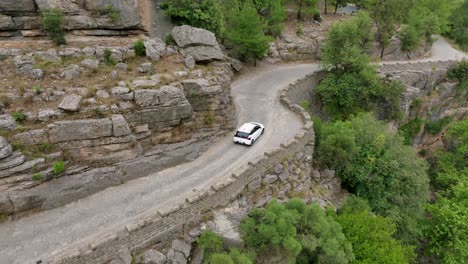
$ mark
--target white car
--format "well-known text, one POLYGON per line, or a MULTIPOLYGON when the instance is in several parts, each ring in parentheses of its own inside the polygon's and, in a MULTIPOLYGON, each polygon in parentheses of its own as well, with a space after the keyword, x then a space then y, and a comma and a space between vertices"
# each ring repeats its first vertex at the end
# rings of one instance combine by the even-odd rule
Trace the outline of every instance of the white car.
POLYGON ((264 133, 265 129, 264 125, 259 123, 254 122, 250 122, 248 123, 244 123, 236 132, 234 136, 234 143, 242 144, 245 145, 252 146, 257 139, 264 133))

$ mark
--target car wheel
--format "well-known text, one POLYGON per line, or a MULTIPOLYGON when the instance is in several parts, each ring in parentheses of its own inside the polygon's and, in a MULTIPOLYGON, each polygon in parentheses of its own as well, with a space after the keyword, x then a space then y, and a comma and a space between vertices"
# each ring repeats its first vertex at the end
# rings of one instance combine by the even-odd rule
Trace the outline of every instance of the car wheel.
POLYGON ((263 128, 261 134, 263 135, 265 131, 265 128, 263 128))
POLYGON ((253 146, 255 142, 255 140, 253 139, 250 145, 251 146, 253 146))

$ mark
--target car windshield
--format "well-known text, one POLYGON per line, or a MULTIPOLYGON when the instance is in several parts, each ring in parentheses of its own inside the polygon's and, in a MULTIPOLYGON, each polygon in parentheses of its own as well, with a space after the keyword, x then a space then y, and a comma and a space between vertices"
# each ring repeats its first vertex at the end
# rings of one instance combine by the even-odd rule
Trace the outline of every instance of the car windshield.
POLYGON ((247 138, 249 137, 249 133, 238 131, 237 131, 235 135, 237 137, 243 138, 247 138))

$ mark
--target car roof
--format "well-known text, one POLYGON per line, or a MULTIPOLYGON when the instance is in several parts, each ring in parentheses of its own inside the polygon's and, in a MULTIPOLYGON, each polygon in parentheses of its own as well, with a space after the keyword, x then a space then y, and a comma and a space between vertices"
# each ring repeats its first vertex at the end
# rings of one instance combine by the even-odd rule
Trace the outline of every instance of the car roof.
POLYGON ((244 123, 238 130, 238 131, 250 133, 256 125, 251 123, 244 123))

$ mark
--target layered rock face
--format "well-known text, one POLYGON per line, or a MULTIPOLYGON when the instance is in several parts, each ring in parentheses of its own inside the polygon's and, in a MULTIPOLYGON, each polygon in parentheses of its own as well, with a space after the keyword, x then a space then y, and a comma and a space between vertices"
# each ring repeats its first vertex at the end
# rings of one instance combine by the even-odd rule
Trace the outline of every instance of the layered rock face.
POLYGON ((77 30, 73 33, 79 34, 102 35, 118 35, 124 33, 123 31, 133 30, 142 28, 138 4, 138 0, 31 0, 21 0, 17 1, 9 0, 2 0, 0 3, 0 36, 10 36, 21 35, 25 36, 41 34, 38 30, 41 28, 40 23, 40 16, 45 11, 53 9, 62 11, 65 16, 65 28, 68 30, 77 30))
POLYGON ((1 78, 13 78, 13 83, 0 92, 0 131, 4 137, 0 137, 0 214, 20 214, 25 211, 54 208, 112 186, 197 158, 215 138, 223 134, 234 125, 235 112, 230 90, 230 86, 235 70, 239 70, 242 63, 224 56, 213 34, 205 30, 186 27, 175 28, 175 33, 182 46, 167 46, 161 39, 145 38, 146 58, 137 57, 132 46, 65 48, 42 50, 0 49, 0 53, 10 73, 0 72, 1 78), (197 52, 186 54, 184 48, 201 47, 211 53, 197 52), (86 82, 80 85, 83 78, 96 79, 97 84, 86 82), (112 59, 116 65, 105 64, 106 56, 112 59), (28 83, 22 90, 17 81, 28 83), (55 66, 38 68, 42 63, 55 66), (98 84, 101 80, 107 81, 105 86, 98 84), (199 67, 200 62, 209 65, 199 67))

